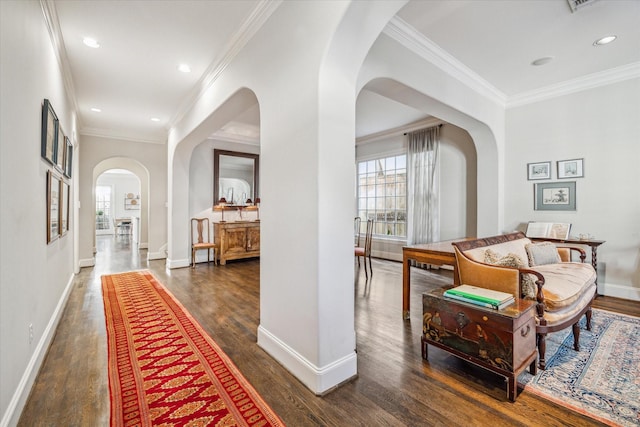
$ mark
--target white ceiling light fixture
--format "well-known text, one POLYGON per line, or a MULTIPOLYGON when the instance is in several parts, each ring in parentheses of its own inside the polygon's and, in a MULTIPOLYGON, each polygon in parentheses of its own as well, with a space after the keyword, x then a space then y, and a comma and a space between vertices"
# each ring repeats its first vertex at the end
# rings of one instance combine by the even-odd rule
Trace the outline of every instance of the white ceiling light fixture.
POLYGON ((87 46, 93 48, 99 48, 100 46, 100 44, 93 38, 89 37, 85 37, 83 40, 83 43, 87 46))
POLYGON ((597 40, 592 44, 595 46, 602 46, 610 43, 617 39, 617 36, 613 35, 609 35, 601 38, 597 40))
POLYGON ((186 73, 190 73, 191 71, 191 69, 189 65, 185 64, 181 64, 178 66, 178 70, 181 72, 186 73))
POLYGON ((160 120, 160 119, 156 117, 152 117, 150 120, 154 122, 159 122, 160 120))
POLYGON ((536 66, 541 66, 547 64, 553 60, 555 58, 553 57, 541 57, 543 58, 539 58, 531 62, 531 65, 536 66))
POLYGON ((92 107, 91 110, 93 112, 100 113, 102 110, 98 108, 92 107))

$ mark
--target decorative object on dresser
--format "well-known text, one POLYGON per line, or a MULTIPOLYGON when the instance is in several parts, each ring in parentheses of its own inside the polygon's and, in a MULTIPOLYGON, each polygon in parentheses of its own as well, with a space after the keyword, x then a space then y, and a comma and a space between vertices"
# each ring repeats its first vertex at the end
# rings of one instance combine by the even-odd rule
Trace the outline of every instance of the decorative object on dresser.
POLYGON ((528 367, 532 376, 537 373, 536 360, 535 317, 534 312, 535 302, 520 299, 502 310, 481 307, 473 304, 448 299, 443 296, 445 289, 437 289, 423 295, 423 314, 422 357, 426 360, 428 356, 428 344, 435 346, 467 361, 507 378, 507 397, 514 402, 517 396, 517 377, 528 367))
MULTIPOLYGON (((546 335, 572 326, 575 350, 579 351, 579 339, 580 331, 578 323, 582 315, 586 315, 586 329, 591 330, 591 304, 596 294, 596 271, 590 264, 584 263, 587 254, 582 249, 573 247, 555 247, 551 249, 556 252, 555 262, 546 254, 537 258, 553 263, 531 265, 531 245, 537 246, 521 232, 453 243, 460 283, 511 293, 518 298, 534 298, 536 302, 536 329, 540 368, 545 369, 546 335), (570 262, 571 251, 578 252, 582 262, 570 262), (515 262, 510 265, 502 261, 502 258, 510 258, 515 262), (492 258, 498 258, 494 263, 492 258)), ((543 249, 539 253, 549 249, 543 249)))
POLYGON ((207 250, 207 262, 210 262, 210 250, 213 250, 213 254, 214 266, 216 263, 216 250, 219 246, 215 243, 210 241, 210 223, 208 218, 192 218, 190 223, 191 227, 191 238, 192 260, 191 266, 195 268, 196 260, 196 254, 198 250, 207 250), (194 231, 194 223, 196 227, 194 231))
POLYGON ((227 202, 226 198, 223 197, 218 200, 218 204, 213 207, 213 210, 220 210, 221 212, 221 221, 219 221, 223 223, 225 222, 224 217, 224 211, 226 207, 227 202))
POLYGON ((242 259, 256 257, 260 257, 260 223, 255 221, 245 221, 223 222, 214 222, 214 241, 218 247, 218 254, 221 265, 225 265, 228 260, 242 259))

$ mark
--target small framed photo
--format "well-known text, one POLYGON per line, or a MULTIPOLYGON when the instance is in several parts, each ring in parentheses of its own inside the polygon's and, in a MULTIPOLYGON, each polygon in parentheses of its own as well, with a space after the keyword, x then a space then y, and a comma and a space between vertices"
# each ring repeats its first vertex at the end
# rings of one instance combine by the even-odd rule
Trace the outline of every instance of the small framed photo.
POLYGON ((55 240, 60 236, 60 229, 59 225, 60 215, 59 209, 60 199, 61 181, 60 177, 50 170, 48 170, 47 175, 47 243, 50 243, 55 240))
POLYGON ((71 178, 72 170, 73 150, 73 146, 70 141, 68 137, 66 137, 65 140, 66 144, 66 148, 64 158, 65 158, 64 165, 64 173, 65 177, 70 178, 71 178))
POLYGON ((61 127, 58 122, 58 134, 56 139, 55 158, 54 165, 60 172, 64 172, 65 162, 65 152, 67 147, 66 142, 67 138, 64 133, 61 127))
POLYGON ((560 211, 576 211, 576 181, 569 182, 538 183, 534 185, 535 191, 535 210, 560 211))
POLYGON ((60 228, 60 236, 64 236, 69 230, 69 216, 70 198, 69 200, 70 192, 70 185, 62 180, 60 182, 60 199, 59 204, 60 208, 59 210, 60 216, 59 220, 60 228))
POLYGON ((583 159, 573 159, 571 160, 557 161, 557 169, 558 179, 578 178, 584 176, 583 163, 583 159))
POLYGON ((54 165, 55 164, 56 144, 58 133, 58 125, 59 127, 58 119, 48 99, 44 99, 42 110, 42 116, 41 123, 42 121, 41 136, 41 157, 45 159, 49 164, 54 165))
POLYGON ((534 180, 551 179, 551 161, 546 162, 530 163, 527 164, 528 175, 528 180, 534 180))

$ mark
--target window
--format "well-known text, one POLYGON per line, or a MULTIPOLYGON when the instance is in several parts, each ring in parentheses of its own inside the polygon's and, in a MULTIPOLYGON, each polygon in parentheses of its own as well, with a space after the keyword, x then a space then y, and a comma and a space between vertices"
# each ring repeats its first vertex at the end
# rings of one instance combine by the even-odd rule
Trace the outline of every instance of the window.
POLYGON ((110 210, 111 204, 111 186, 96 186, 96 230, 108 230, 111 228, 110 223, 111 214, 110 210))
POLYGON ((366 219, 374 219, 374 234, 380 236, 406 237, 406 219, 407 215, 406 194, 406 154, 358 162, 357 185, 358 215, 362 220, 361 227, 366 227, 366 219))

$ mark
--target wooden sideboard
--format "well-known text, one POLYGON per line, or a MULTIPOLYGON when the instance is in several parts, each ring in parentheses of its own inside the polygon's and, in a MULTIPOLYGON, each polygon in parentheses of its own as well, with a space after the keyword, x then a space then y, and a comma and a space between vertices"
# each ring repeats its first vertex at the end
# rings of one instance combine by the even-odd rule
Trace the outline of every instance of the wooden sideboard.
POLYGON ((260 256, 260 221, 235 221, 231 222, 214 222, 214 240, 218 247, 218 256, 221 265, 225 265, 227 260, 231 260, 258 257, 260 256))

